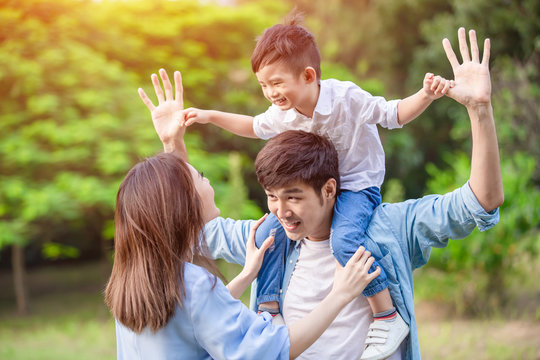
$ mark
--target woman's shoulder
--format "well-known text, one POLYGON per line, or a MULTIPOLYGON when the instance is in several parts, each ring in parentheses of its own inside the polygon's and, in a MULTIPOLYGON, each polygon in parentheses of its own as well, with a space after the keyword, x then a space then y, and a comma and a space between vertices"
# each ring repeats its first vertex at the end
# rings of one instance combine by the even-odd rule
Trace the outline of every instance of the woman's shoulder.
POLYGON ((203 267, 196 265, 192 263, 186 262, 184 265, 184 282, 186 287, 186 291, 194 290, 195 289, 201 291, 208 290, 214 287, 221 281, 203 267))

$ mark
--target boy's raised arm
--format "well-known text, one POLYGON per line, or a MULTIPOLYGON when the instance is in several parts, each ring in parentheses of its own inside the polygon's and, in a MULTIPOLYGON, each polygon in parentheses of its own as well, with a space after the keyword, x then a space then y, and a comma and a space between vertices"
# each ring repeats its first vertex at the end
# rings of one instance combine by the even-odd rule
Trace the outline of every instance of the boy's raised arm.
POLYGON ((423 83, 423 87, 416 93, 408 97, 401 100, 398 104, 398 121, 399 125, 405 125, 416 118, 435 100, 445 95, 454 84, 452 80, 446 80, 440 76, 436 76, 431 73, 426 73, 423 83))
POLYGON ((212 110, 203 110, 195 108, 189 108, 185 110, 185 126, 189 126, 195 123, 200 123, 202 124, 211 123, 234 134, 245 137, 252 138, 257 138, 253 128, 253 117, 249 116, 212 110))

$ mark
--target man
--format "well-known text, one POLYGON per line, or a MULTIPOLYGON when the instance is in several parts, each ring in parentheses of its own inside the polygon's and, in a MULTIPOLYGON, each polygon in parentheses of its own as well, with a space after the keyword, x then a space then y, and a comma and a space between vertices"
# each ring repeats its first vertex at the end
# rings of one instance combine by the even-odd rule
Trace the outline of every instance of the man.
MULTIPOLYGON (((426 264, 432 247, 445 247, 450 239, 464 238, 476 227, 484 231, 498 222, 498 208, 503 202, 503 194, 496 134, 491 104, 491 86, 488 67, 490 42, 485 40, 483 57, 480 61, 475 31, 469 31, 471 47, 470 54, 466 40, 465 29, 459 28, 458 35, 463 64, 459 63, 448 40, 443 40, 444 49, 454 72, 455 86, 447 94, 466 107, 470 116, 473 145, 470 180, 462 187, 446 195, 432 195, 396 204, 382 204, 375 211, 366 233, 371 242, 368 246, 373 254, 381 258, 380 262, 387 274, 392 298, 397 309, 410 328, 410 334, 406 343, 392 358, 420 359, 420 353, 414 311, 412 270, 426 264)), ((329 176, 317 187, 293 176, 285 184, 264 180, 266 169, 275 165, 275 160, 259 161, 257 170, 268 197, 269 208, 281 222, 291 241, 287 249, 280 304, 286 322, 294 321, 324 294, 329 286, 326 273, 322 275, 317 270, 327 271, 332 258, 316 263, 320 255, 310 258, 310 254, 330 253, 329 247, 321 251, 312 248, 329 237, 334 197, 338 190, 339 176, 329 176), (313 284, 319 277, 323 280, 321 284, 313 284)), ((362 350, 357 348, 363 339, 346 335, 352 332, 368 338, 367 344, 384 343, 386 327, 382 326, 367 328, 372 320, 365 310, 368 303, 360 297, 349 312, 343 311, 328 331, 303 355, 314 359, 358 357, 362 350), (353 316, 353 321, 344 317, 353 316)), ((139 94, 151 111, 154 124, 166 151, 174 151, 186 156, 184 144, 176 135, 185 129, 178 127, 182 122, 182 105, 179 73, 175 75, 176 85, 176 100, 172 100, 172 87, 164 71, 160 71, 166 94, 165 99, 156 75, 152 79, 160 104, 156 109, 141 89, 139 94)), ((245 243, 253 222, 219 218, 206 225, 205 234, 213 255, 235 263, 244 263, 245 243)), ((303 133, 293 132, 290 139, 276 137, 267 144, 260 154, 278 153, 285 158, 281 163, 282 170, 290 163, 301 167, 301 159, 291 142, 299 139, 303 133)), ((377 348, 368 346, 366 354, 377 348)))

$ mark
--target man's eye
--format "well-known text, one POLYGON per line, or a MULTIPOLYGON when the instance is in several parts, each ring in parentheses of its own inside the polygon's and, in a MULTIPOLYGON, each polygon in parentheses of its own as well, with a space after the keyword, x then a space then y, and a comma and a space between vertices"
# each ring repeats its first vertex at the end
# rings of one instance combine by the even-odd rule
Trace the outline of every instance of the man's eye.
POLYGON ((199 171, 199 174, 201 178, 204 178, 204 173, 201 171, 199 171))

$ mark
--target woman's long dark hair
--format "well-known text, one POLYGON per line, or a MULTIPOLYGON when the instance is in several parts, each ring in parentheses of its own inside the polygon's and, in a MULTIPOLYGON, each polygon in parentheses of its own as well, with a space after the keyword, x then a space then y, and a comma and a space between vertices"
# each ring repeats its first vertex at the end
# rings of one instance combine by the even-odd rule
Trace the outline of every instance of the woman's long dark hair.
POLYGON ((146 326, 155 331, 165 326, 174 313, 177 305, 182 306, 182 299, 185 293, 184 276, 184 262, 197 262, 214 274, 221 275, 213 261, 209 259, 205 241, 201 241, 200 235, 204 225, 201 200, 194 186, 190 170, 185 162, 178 157, 171 154, 160 154, 140 162, 128 172, 118 191, 115 215, 115 248, 114 263, 111 276, 105 291, 105 299, 114 317, 127 327, 136 332, 141 332, 146 326))

